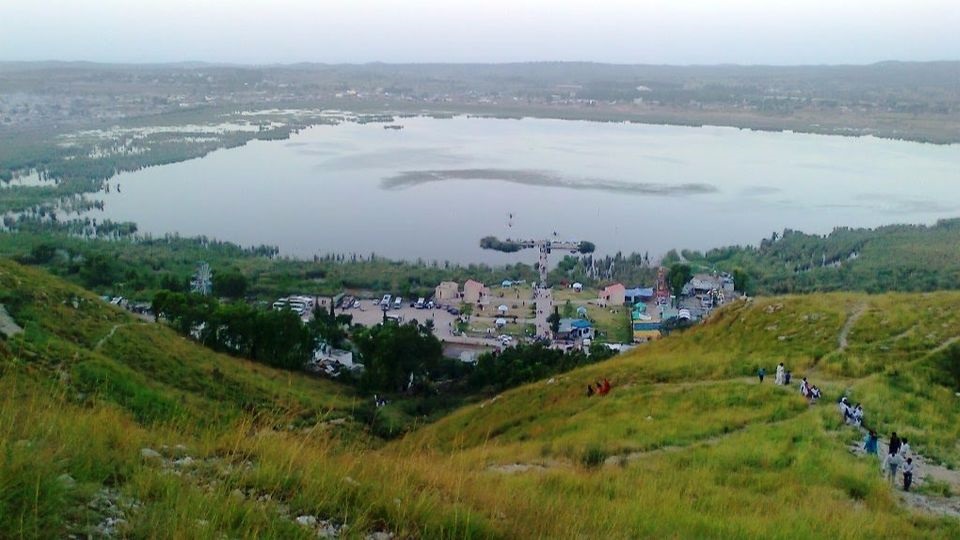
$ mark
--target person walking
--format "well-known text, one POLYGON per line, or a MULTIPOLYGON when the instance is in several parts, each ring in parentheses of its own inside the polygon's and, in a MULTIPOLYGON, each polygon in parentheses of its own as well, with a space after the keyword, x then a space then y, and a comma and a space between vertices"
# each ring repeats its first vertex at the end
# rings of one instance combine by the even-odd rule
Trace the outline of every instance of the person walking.
POLYGON ((762 383, 766 374, 765 368, 761 367, 760 367, 757 373, 759 380, 760 383, 762 383))
POLYGON ((902 468, 903 479, 903 483, 904 491, 909 492, 910 487, 912 483, 913 473, 913 462, 912 458, 907 458, 902 468))
POLYGON ((909 457, 910 447, 907 437, 901 438, 900 448, 899 446, 898 452, 901 456, 901 457, 905 459, 909 457))
POLYGON ((870 430, 865 440, 864 444, 864 448, 865 452, 869 455, 878 455, 878 436, 874 430, 870 430))
POLYGON ((897 472, 901 462, 899 454, 893 453, 889 453, 885 460, 885 471, 888 477, 890 484, 894 485, 896 481, 897 472))
POLYGON ((899 453, 901 442, 898 437, 896 432, 892 432, 888 447, 888 455, 895 455, 899 453))
POLYGON ((785 370, 783 362, 780 362, 776 368, 775 385, 784 385, 784 380, 785 370))

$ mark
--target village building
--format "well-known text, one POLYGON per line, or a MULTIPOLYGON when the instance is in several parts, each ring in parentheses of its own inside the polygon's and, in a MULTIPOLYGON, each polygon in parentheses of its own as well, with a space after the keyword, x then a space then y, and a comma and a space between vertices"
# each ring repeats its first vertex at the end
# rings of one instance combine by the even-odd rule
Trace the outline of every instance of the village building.
POLYGON ((580 319, 564 318, 559 321, 559 328, 557 334, 557 338, 561 340, 575 341, 583 339, 592 339, 594 336, 594 331, 592 323, 584 319, 580 319))
POLYGON ((483 283, 470 279, 464 284, 463 301, 470 304, 476 304, 485 302, 487 297, 489 294, 489 288, 485 287, 483 283))
POLYGON ((654 291, 653 288, 646 288, 636 287, 634 288, 626 289, 624 294, 625 296, 625 303, 630 304, 635 304, 639 302, 647 302, 653 299, 654 295, 654 291))
POLYGON ((655 340, 661 338, 661 333, 660 329, 661 325, 661 321, 654 321, 632 320, 633 336, 633 342, 643 342, 655 340))
POLYGON ((459 297, 459 287, 458 283, 450 281, 446 281, 440 283, 435 289, 434 298, 434 302, 439 303, 458 301, 459 297))
POLYGON ((626 288, 620 283, 616 283, 603 288, 599 295, 599 303, 603 306, 622 306, 625 302, 625 298, 626 288))

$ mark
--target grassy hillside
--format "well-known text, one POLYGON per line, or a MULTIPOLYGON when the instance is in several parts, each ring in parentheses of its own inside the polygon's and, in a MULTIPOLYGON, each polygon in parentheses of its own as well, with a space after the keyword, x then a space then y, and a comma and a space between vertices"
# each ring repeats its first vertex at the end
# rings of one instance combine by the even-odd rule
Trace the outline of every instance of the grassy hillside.
MULTIPOLYGON (((684 251, 682 256, 697 268, 731 271, 740 268, 750 275, 749 291, 765 294, 829 291, 861 291, 874 293, 889 291, 934 291, 960 288, 960 219, 944 219, 931 226, 919 225, 890 225, 873 229, 841 227, 824 236, 788 230, 761 241, 760 246, 734 246, 709 250, 705 253, 684 251)), ((679 260, 679 256, 672 252, 665 260, 669 263, 679 260)))
MULTIPOLYGON (((958 535, 958 521, 911 513, 879 478, 876 461, 852 456, 846 448, 861 435, 838 420, 834 403, 843 392, 864 404, 870 425, 885 433, 895 430, 910 437, 915 450, 952 468, 960 463, 960 386, 955 376, 960 356, 950 345, 960 332, 960 321, 952 309, 960 295, 948 294, 871 296, 838 294, 757 300, 728 307, 708 324, 605 363, 505 393, 481 406, 468 407, 423 430, 391 449, 402 455, 432 453, 438 463, 447 460, 468 488, 459 493, 472 504, 505 514, 509 530, 523 530, 523 536, 778 537, 950 537, 958 535), (796 380, 805 375, 826 391, 824 400, 810 407, 796 389, 758 383, 753 375, 761 364, 771 373, 781 360, 793 371, 796 380), (611 395, 585 398, 585 385, 606 376, 615 384, 611 395)), ((943 484, 931 481, 925 489, 945 490, 943 484)), ((956 497, 946 504, 959 506, 956 497)))
POLYGON ((137 537, 316 537, 318 531, 362 538, 378 532, 410 538, 593 537, 857 538, 862 537, 950 538, 960 536, 960 520, 911 508, 920 499, 940 509, 960 506, 953 477, 920 483, 921 494, 906 503, 878 477, 876 462, 849 453, 848 446, 860 434, 839 422, 833 403, 842 392, 865 404, 868 422, 885 433, 895 430, 910 437, 913 448, 933 462, 960 466, 960 367, 958 293, 871 296, 844 294, 759 299, 726 307, 707 324, 614 359, 516 389, 458 411, 393 443, 373 439, 351 414, 359 399, 339 386, 205 351, 159 326, 141 322, 58 280, 9 262, 0 262, 0 299, 24 333, 0 340, 0 528, 11 537, 53 537, 82 532, 137 537), (753 373, 762 364, 771 374, 778 361, 825 389, 822 403, 809 407, 795 389, 757 383, 753 373), (615 386, 608 396, 585 398, 585 385, 606 376, 615 386))
POLYGON ((0 536, 32 538, 83 534, 146 537, 316 537, 315 531, 294 522, 300 516, 319 518, 317 528, 349 525, 348 536, 387 530, 402 532, 461 530, 456 505, 433 510, 441 503, 409 486, 408 474, 381 460, 363 458, 380 444, 350 414, 359 404, 351 392, 332 383, 209 352, 159 325, 145 323, 83 291, 36 270, 0 260, 0 301, 24 332, 5 339, 0 335, 0 468, 0 536), (400 496, 406 502, 401 510, 393 501, 400 496))

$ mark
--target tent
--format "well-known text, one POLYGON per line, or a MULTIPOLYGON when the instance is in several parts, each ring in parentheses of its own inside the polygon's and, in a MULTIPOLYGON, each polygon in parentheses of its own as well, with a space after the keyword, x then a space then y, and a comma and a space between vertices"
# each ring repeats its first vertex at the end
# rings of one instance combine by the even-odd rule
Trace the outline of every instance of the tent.
POLYGON ((583 306, 579 306, 576 311, 578 315, 583 316, 587 315, 587 308, 583 306))
POLYGON ((495 321, 495 325, 498 327, 502 327, 506 325, 507 323, 506 319, 502 318, 497 318, 495 321))
POLYGON ((504 280, 501 285, 502 287, 507 288, 512 287, 513 283, 512 281, 508 280, 504 280))
POLYGON ((581 283, 577 282, 575 283, 573 283, 572 288, 577 292, 581 292, 583 287, 583 286, 581 283))
POLYGON ((498 313, 502 314, 506 314, 509 310, 508 306, 504 304, 501 304, 497 309, 498 313))

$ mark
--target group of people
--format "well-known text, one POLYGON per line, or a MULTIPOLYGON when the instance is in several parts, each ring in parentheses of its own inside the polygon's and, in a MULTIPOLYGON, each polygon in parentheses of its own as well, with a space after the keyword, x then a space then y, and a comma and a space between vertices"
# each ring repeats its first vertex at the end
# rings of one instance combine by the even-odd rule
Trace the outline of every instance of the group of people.
MULTIPOLYGON (((775 384, 780 385, 789 385, 791 378, 791 372, 785 369, 783 362, 780 362, 776 370, 775 384)), ((763 367, 759 367, 757 374, 760 382, 762 383, 766 375, 766 369, 763 367)))
MULTIPOLYGON (((902 484, 905 491, 909 491, 911 486, 914 472, 914 462, 910 452, 910 446, 907 438, 899 438, 897 432, 892 432, 888 446, 888 452, 882 463, 882 472, 888 479, 891 484, 895 484, 898 471, 902 474, 902 484)), ((867 454, 878 455, 879 440, 875 430, 869 430, 864 443, 864 449, 867 454)))
POLYGON ((598 381, 595 386, 591 384, 588 384, 586 393, 587 397, 591 397, 595 395, 601 396, 605 395, 609 392, 611 388, 611 384, 606 377, 602 381, 598 381))
MULTIPOLYGON (((799 387, 801 395, 808 399, 811 404, 820 399, 821 395, 820 389, 816 386, 809 383, 806 377, 804 377, 799 387)), ((780 362, 776 370, 776 375, 775 384, 780 385, 789 385, 791 380, 791 372, 785 368, 783 362, 780 362)), ((761 384, 766 376, 766 368, 760 367, 756 373, 761 384)))
MULTIPOLYGON (((904 491, 909 491, 912 484, 914 469, 914 461, 910 453, 909 441, 905 438, 899 438, 895 432, 892 432, 887 454, 882 463, 882 472, 891 484, 896 484, 898 471, 902 476, 902 483, 904 491)), ((864 428, 864 411, 861 403, 851 404, 845 395, 839 402, 838 406, 842 421, 846 424, 864 428)), ((811 385, 805 376, 799 386, 800 393, 812 403, 816 403, 821 398, 821 392, 817 385, 811 385)), ((863 447, 866 453, 872 455, 878 455, 879 438, 874 430, 869 430, 864 442, 863 447)), ((777 367, 775 385, 790 385, 791 374, 781 361, 777 367)), ((759 367, 757 375, 761 384, 766 374, 765 368, 759 367)))
POLYGON ((847 398, 844 395, 841 399, 838 405, 842 421, 848 425, 859 426, 863 426, 863 417, 864 413, 861 403, 858 402, 855 406, 851 405, 847 398))
POLYGON ((811 404, 816 403, 821 397, 821 390, 815 385, 809 383, 806 377, 804 377, 801 382, 799 387, 801 395, 808 399, 811 404))
POLYGON ((776 373, 775 384, 780 385, 789 385, 791 378, 791 372, 785 369, 783 362, 780 362, 776 369, 776 373))

